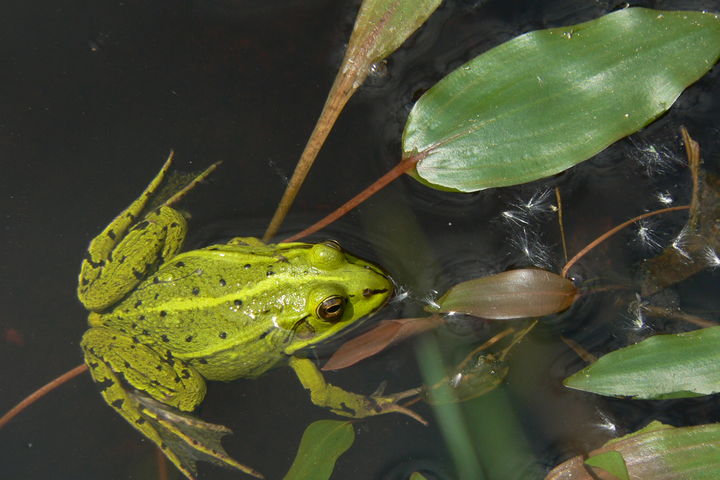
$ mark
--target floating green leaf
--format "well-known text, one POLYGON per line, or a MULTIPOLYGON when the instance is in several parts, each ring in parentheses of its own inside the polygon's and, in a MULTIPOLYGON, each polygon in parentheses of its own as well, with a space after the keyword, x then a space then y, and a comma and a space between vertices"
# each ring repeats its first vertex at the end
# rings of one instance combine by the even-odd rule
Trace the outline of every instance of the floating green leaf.
POLYGON ((629 480, 629 476, 625 462, 622 455, 618 452, 614 451, 608 451, 592 456, 585 460, 585 464, 594 467, 600 468, 611 474, 620 480, 629 480))
POLYGON ((517 184, 534 180, 560 172, 594 155, 615 141, 636 131, 670 108, 683 89, 703 76, 717 60, 720 53, 720 17, 711 13, 651 10, 642 8, 627 8, 586 23, 528 33, 503 44, 477 57, 450 74, 423 95, 411 111, 403 136, 404 157, 419 156, 416 172, 425 182, 441 187, 466 191, 517 184))
POLYGON ((602 357, 584 369, 565 379, 564 384, 572 388, 609 396, 628 396, 645 399, 675 398, 688 397, 715 393, 720 391, 720 327, 711 327, 681 334, 665 335, 656 335, 637 344, 614 351, 602 357))
POLYGON ((440 4, 443 0, 364 0, 360 10, 348 48, 348 56, 364 57, 370 63, 380 61, 399 48, 410 35, 421 26, 440 4))
MULTIPOLYGON (((546 476, 546 480, 591 480, 597 478, 608 478, 601 470, 597 469, 592 459, 601 459, 600 468, 611 473, 614 466, 602 460, 610 458, 606 455, 611 452, 620 455, 627 468, 626 472, 630 478, 661 480, 708 480, 720 478, 720 424, 711 424, 688 427, 673 427, 652 422, 653 426, 611 441, 599 449, 590 452, 590 458, 586 461, 580 456, 574 457, 557 466, 546 476), (588 474, 586 463, 590 465, 593 475, 588 474)), ((620 471, 613 474, 618 478, 625 478, 620 471)))
POLYGON ((352 425, 349 421, 321 420, 312 423, 306 429, 303 435, 294 462, 283 480, 325 480, 330 478, 336 461, 354 442, 354 430, 352 425))

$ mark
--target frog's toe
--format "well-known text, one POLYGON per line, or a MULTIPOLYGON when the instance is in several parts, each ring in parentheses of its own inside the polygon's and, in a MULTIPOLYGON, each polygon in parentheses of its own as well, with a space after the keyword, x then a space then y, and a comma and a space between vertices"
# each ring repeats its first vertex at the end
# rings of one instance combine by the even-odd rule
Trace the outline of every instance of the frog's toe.
POLYGON ((373 410, 375 410, 376 414, 397 413, 407 415, 427 427, 428 423, 423 417, 412 410, 397 403, 398 399, 394 397, 383 397, 371 396, 367 398, 373 403, 373 410))
POLYGON ((233 432, 225 426, 209 423, 186 413, 180 411, 139 393, 131 393, 142 406, 142 414, 149 422, 153 424, 163 441, 161 448, 171 461, 190 479, 194 479, 197 474, 196 461, 205 461, 226 467, 237 469, 247 474, 260 479, 265 478, 262 474, 251 468, 238 462, 228 455, 221 444, 221 438, 233 432))

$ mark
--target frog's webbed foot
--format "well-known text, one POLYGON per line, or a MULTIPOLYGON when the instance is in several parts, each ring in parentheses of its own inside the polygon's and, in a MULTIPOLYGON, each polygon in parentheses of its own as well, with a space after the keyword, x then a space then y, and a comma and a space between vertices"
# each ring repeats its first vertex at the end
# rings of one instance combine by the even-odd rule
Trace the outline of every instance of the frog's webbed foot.
POLYGON ((191 480, 196 478, 196 461, 202 460, 237 469, 255 477, 263 478, 258 472, 237 462, 228 456, 220 444, 222 437, 230 432, 228 428, 203 422, 187 413, 195 409, 205 395, 205 383, 201 375, 182 361, 137 342, 129 335, 103 327, 96 327, 88 330, 84 335, 81 343, 91 375, 100 388, 102 398, 134 427, 160 448, 170 461, 191 480))
POLYGON ((428 422, 421 416, 412 410, 398 403, 402 400, 411 397, 416 397, 422 393, 423 388, 415 388, 398 393, 385 395, 384 390, 385 386, 384 383, 372 394, 366 397, 368 403, 374 406, 374 409, 379 409, 381 413, 398 413, 406 415, 427 426, 428 422))
POLYGON ((162 440, 160 447, 172 462, 190 479, 194 479, 197 475, 196 461, 205 461, 222 466, 234 468, 257 478, 265 478, 259 472, 236 461, 228 455, 221 444, 222 437, 233 432, 225 426, 209 423, 157 401, 138 392, 134 392, 130 394, 140 405, 140 413, 155 429, 162 440))
POLYGON ((339 387, 326 383, 322 375, 315 365, 311 360, 294 357, 290 357, 290 365, 294 370, 304 387, 309 390, 314 404, 330 409, 332 412, 342 416, 354 418, 361 418, 389 413, 399 413, 407 415, 421 423, 428 424, 423 418, 411 410, 398 404, 399 401, 408 396, 418 392, 412 391, 404 392, 394 395, 385 395, 378 393, 367 396, 349 392, 339 387))
MULTIPOLYGON (((365 396, 349 392, 345 392, 346 394, 360 397, 362 399, 361 406, 364 407, 358 410, 364 414, 356 416, 359 418, 372 415, 377 415, 389 413, 397 413, 407 415, 427 427, 428 422, 420 415, 408 408, 403 406, 398 403, 401 399, 406 398, 405 391, 399 394, 384 396, 374 395, 365 396)), ((332 408, 333 412, 343 415, 343 414, 332 408)), ((415 394, 417 389, 413 389, 412 393, 415 394)))

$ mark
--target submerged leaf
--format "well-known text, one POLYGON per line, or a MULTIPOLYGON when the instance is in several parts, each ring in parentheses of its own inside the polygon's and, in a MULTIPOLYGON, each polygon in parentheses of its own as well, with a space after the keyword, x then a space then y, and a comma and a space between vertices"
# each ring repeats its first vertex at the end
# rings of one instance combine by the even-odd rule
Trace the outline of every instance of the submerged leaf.
POLYGON ((641 8, 626 8, 583 24, 533 32, 520 36, 477 57, 450 74, 424 94, 410 113, 403 136, 403 157, 419 156, 416 174, 431 185, 466 191, 524 183, 557 173, 591 157, 617 140, 638 130, 667 110, 685 88, 707 72, 720 56, 720 20, 716 15, 698 12, 658 11, 641 8))
POLYGON ((351 423, 347 421, 327 420, 319 420, 309 425, 303 435, 294 462, 283 480, 327 480, 331 476, 336 460, 354 443, 354 429, 351 423))
POLYGON ((718 256, 720 249, 720 178, 710 173, 701 171, 700 166, 700 147, 683 128, 683 137, 688 155, 688 161, 694 185, 693 198, 687 223, 671 244, 660 254, 646 261, 642 266, 642 294, 648 296, 683 280, 709 267, 717 267, 720 263, 718 256))
MULTIPOLYGON (((689 427, 670 427, 644 429, 609 442, 604 446, 589 453, 592 459, 610 452, 615 452, 622 456, 630 478, 661 480, 677 480, 712 479, 720 477, 720 424, 708 424, 689 427)), ((592 474, 588 473, 582 456, 576 456, 557 466, 546 476, 546 480, 573 480, 614 479, 623 477, 611 476, 601 470, 590 467, 592 474)))
POLYGON ((452 287, 436 303, 440 306, 436 311, 447 313, 463 313, 488 319, 499 320, 545 316, 566 310, 573 302, 579 293, 571 281, 554 273, 537 269, 517 269, 490 276, 462 282, 452 287))
POLYGON ((427 392, 426 399, 429 403, 437 405, 449 402, 462 402, 473 399, 493 391, 503 383, 509 372, 509 366, 505 361, 497 359, 494 355, 475 355, 472 362, 457 369, 448 376, 443 383, 449 387, 450 395, 446 395, 436 399, 434 395, 434 390, 440 387, 440 384, 433 385, 427 392))
POLYGON ((678 398, 709 394, 720 392, 720 327, 711 327, 681 334, 667 335, 655 335, 637 344, 614 351, 602 357, 592 364, 566 379, 564 383, 567 387, 609 396, 628 396, 645 399, 678 398))
POLYGON ((442 323, 442 319, 438 316, 429 317, 385 320, 379 323, 375 328, 344 343, 331 357, 322 368, 323 371, 343 369, 378 353, 394 343, 399 342, 407 338, 437 327, 442 323))

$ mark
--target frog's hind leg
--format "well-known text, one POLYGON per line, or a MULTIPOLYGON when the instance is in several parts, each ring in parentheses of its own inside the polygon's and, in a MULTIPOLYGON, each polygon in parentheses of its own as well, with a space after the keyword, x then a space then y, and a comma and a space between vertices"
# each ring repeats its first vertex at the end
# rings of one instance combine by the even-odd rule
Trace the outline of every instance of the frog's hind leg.
POLYGON ((237 469, 262 479, 260 474, 237 462, 227 455, 220 443, 221 437, 231 432, 226 427, 207 423, 186 413, 195 409, 205 396, 205 383, 200 374, 167 352, 162 354, 145 345, 138 343, 130 336, 105 327, 93 327, 86 332, 81 343, 92 377, 98 385, 105 401, 146 437, 153 441, 188 479, 193 479, 197 476, 196 460, 203 460, 237 469))
POLYGON ((180 213, 168 207, 162 207, 146 215, 143 221, 135 224, 123 237, 107 257, 103 258, 94 251, 92 242, 87 257, 82 263, 77 296, 89 311, 101 311, 115 304, 136 287, 138 283, 155 270, 162 262, 171 258, 181 249, 187 230, 187 223, 180 213))
POLYGON ((81 266, 78 288, 78 297, 89 310, 102 311, 120 300, 161 263, 173 257, 181 248, 187 232, 187 223, 182 214, 169 206, 213 171, 218 164, 213 165, 197 176, 157 208, 145 214, 149 201, 154 197, 161 186, 173 159, 171 154, 161 170, 145 189, 139 198, 134 201, 113 220, 100 234, 91 241, 86 257, 81 266))

